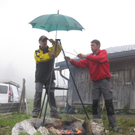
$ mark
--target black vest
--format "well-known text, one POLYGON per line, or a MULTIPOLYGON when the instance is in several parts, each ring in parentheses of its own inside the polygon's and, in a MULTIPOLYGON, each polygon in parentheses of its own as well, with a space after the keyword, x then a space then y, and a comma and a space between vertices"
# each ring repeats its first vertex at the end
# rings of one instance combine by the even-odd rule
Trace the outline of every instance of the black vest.
MULTIPOLYGON (((52 78, 52 80, 55 80, 55 75, 54 70, 52 70, 54 67, 54 59, 51 59, 45 62, 40 62, 36 64, 35 80, 35 82, 39 82, 45 84, 49 82, 50 81, 51 73, 53 75, 52 78)), ((50 52, 48 50, 49 47, 48 46, 43 50, 40 48, 43 52, 43 54, 50 52)), ((38 50, 34 53, 40 52, 40 50, 38 50)))

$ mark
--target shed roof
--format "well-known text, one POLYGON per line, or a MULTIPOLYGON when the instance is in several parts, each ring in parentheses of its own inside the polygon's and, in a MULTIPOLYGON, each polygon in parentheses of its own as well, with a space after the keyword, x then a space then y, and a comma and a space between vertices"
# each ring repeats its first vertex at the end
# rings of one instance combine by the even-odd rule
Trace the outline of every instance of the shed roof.
MULTIPOLYGON (((127 45, 112 47, 104 49, 106 50, 108 54, 108 58, 110 59, 119 58, 133 56, 134 55, 135 57, 135 44, 131 44, 133 45, 127 45)), ((56 63, 56 66, 60 66, 61 67, 66 66, 66 62, 64 61, 56 63)), ((78 61, 80 60, 80 59, 76 57, 77 58, 73 58, 78 61)), ((69 65, 71 65, 70 62, 69 65)))
POLYGON ((113 53, 122 52, 126 51, 135 50, 135 44, 131 45, 127 45, 119 46, 114 47, 106 48, 106 50, 108 54, 113 53))

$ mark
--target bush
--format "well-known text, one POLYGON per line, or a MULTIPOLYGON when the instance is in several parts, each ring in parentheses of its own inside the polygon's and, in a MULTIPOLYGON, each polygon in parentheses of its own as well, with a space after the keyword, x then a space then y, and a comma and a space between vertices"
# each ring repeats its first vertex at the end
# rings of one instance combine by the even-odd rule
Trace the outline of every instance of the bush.
MULTIPOLYGON (((86 112, 91 114, 92 112, 92 105, 88 105, 86 108, 85 106, 86 112)), ((77 109, 77 113, 82 114, 84 114, 85 113, 84 108, 80 108, 82 109, 77 109)))

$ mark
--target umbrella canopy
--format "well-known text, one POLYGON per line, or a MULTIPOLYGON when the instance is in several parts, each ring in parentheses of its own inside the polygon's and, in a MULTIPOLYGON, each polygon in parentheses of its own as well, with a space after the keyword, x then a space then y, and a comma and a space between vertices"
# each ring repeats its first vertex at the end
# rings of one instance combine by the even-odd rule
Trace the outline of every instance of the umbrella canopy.
POLYGON ((43 15, 36 18, 29 23, 33 26, 31 27, 41 29, 48 31, 48 32, 60 30, 68 31, 71 30, 78 30, 82 31, 82 29, 84 29, 81 25, 81 24, 71 17, 59 14, 45 14, 47 15, 43 15))

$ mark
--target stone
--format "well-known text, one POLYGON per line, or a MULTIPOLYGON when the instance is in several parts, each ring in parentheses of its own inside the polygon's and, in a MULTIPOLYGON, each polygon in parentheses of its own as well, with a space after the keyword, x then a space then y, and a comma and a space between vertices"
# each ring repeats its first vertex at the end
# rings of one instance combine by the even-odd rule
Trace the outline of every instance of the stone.
POLYGON ((134 132, 135 134, 135 128, 133 127, 131 127, 129 131, 132 132, 134 132))
POLYGON ((71 121, 75 121, 70 125, 73 127, 81 130, 84 131, 84 129, 82 125, 83 125, 84 122, 85 121, 77 118, 71 117, 70 116, 68 120, 71 121))
POLYGON ((14 127, 12 129, 12 135, 19 135, 21 132, 30 134, 31 135, 32 135, 38 131, 30 124, 30 123, 25 120, 21 121, 23 122, 17 123, 16 123, 14 127))
POLYGON ((78 121, 83 123, 84 121, 84 120, 76 118, 71 116, 71 117, 68 118, 69 121, 78 121))
POLYGON ((94 120, 87 120, 83 124, 84 129, 92 135, 102 135, 102 133, 104 132, 103 122, 101 118, 100 120, 96 120, 94 119, 94 120), (96 121, 96 122, 93 121, 96 121), (98 122, 96 123, 96 122, 98 122))
POLYGON ((109 134, 109 130, 105 130, 105 135, 108 135, 109 134))
MULTIPOLYGON (((28 122, 34 127, 37 129, 41 126, 43 125, 43 119, 42 118, 38 119, 40 118, 30 118, 32 119, 27 119, 27 123, 28 122)), ((45 121, 44 124, 48 123, 49 122, 45 121)))
POLYGON ((62 133, 60 131, 52 127, 48 129, 49 133, 53 135, 60 135, 62 133))
POLYGON ((103 126, 103 120, 101 119, 93 119, 93 122, 98 123, 102 128, 103 126))
POLYGON ((49 134, 48 130, 44 127, 40 126, 38 130, 39 132, 40 130, 41 135, 49 135, 49 134))
POLYGON ((56 126, 57 125, 58 126, 61 121, 62 123, 62 120, 60 119, 53 119, 49 122, 52 123, 56 126))

